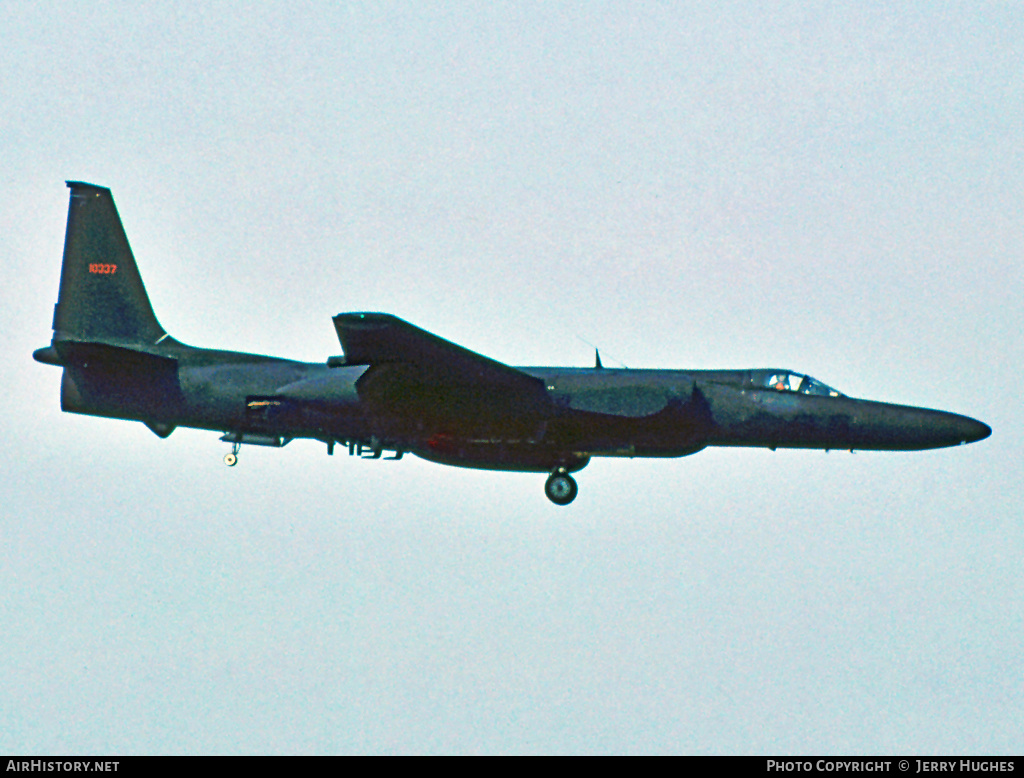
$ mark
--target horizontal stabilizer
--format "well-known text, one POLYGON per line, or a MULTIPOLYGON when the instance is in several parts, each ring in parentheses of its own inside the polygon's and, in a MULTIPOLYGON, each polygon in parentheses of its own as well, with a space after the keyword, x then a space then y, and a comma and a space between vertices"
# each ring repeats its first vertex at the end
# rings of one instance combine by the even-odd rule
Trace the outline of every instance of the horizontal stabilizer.
POLYGON ((100 342, 55 340, 51 350, 56 356, 56 362, 65 368, 62 384, 61 403, 64 411, 136 419, 173 427, 172 418, 183 401, 178 372, 179 362, 175 358, 100 342))
POLYGON ((69 341, 65 340, 56 342, 49 348, 57 354, 57 364, 68 367, 92 367, 131 373, 165 373, 176 374, 178 363, 176 358, 150 353, 145 351, 98 342, 69 341))

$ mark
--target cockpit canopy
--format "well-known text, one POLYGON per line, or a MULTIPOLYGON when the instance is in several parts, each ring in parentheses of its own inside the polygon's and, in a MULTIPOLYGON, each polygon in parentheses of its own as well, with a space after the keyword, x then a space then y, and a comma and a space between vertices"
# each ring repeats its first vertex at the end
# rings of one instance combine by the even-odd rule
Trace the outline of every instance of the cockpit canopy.
POLYGON ((798 393, 810 395, 838 397, 844 396, 840 392, 809 376, 786 370, 777 369, 751 370, 751 382, 754 387, 773 389, 777 391, 798 393))

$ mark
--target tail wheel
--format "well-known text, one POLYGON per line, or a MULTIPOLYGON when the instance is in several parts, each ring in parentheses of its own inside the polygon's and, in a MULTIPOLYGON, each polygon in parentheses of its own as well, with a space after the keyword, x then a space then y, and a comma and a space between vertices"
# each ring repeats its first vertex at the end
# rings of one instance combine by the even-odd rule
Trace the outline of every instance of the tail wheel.
POLYGON ((568 505, 576 498, 578 491, 577 482, 565 470, 559 469, 550 475, 545 484, 545 493, 549 500, 558 505, 568 505))

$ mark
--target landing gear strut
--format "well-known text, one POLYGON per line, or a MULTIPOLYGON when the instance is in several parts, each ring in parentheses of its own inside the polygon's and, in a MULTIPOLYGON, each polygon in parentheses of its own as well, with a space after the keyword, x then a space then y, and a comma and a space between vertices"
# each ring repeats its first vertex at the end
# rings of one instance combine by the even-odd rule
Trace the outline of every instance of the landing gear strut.
POLYGON ((563 506, 572 502, 577 497, 578 489, 576 481, 564 468, 557 468, 548 478, 544 487, 546 496, 555 504, 563 506))
POLYGON ((232 467, 236 465, 238 460, 238 454, 241 444, 235 441, 232 445, 232 451, 224 456, 223 460, 226 466, 232 467))

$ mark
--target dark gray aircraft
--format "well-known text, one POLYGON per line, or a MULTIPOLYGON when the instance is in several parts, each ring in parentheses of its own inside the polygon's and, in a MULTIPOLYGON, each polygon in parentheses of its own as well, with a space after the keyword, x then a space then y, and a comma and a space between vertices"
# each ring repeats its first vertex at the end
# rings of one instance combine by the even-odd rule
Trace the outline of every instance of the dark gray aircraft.
POLYGON ((552 502, 565 506, 577 496, 577 484, 571 475, 595 457, 680 457, 713 446, 906 451, 951 446, 981 440, 992 432, 986 424, 952 413, 850 398, 809 376, 782 369, 714 370, 639 370, 603 368, 598 356, 595 368, 512 367, 473 352, 385 313, 342 313, 332 319, 345 355, 314 363, 186 346, 168 335, 156 320, 109 189, 80 182, 68 182, 71 192, 60 285, 51 345, 34 352, 36 361, 62 367, 61 404, 63 411, 141 421, 162 438, 181 426, 220 431, 233 450, 223 459, 234 466, 241 443, 279 447, 298 437, 324 441, 330 455, 338 443, 360 457, 398 459, 407 452, 437 463, 473 468, 549 473, 544 490, 552 502))

